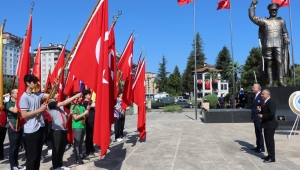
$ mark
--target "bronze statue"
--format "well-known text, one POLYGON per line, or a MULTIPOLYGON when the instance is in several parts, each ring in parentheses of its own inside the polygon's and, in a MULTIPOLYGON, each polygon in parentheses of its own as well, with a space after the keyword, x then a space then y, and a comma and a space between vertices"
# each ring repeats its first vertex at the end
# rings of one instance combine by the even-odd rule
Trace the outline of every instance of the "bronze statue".
POLYGON ((258 2, 257 0, 253 0, 249 9, 249 17, 252 22, 259 26, 259 34, 260 46, 262 51, 263 57, 262 62, 260 68, 260 75, 266 75, 264 74, 266 71, 269 82, 268 87, 273 87, 273 78, 278 78, 278 86, 286 86, 283 81, 283 76, 289 76, 290 70, 290 65, 288 45, 290 42, 288 38, 288 33, 286 27, 285 21, 281 17, 277 17, 278 10, 280 6, 276 3, 272 3, 268 5, 269 14, 270 14, 269 18, 260 18, 255 15, 255 9, 258 2))

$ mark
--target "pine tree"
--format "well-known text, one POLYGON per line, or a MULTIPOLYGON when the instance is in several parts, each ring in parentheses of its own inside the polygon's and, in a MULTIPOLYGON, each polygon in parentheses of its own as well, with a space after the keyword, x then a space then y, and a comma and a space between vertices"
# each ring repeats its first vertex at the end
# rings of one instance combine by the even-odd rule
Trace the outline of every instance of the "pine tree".
POLYGON ((167 61, 165 57, 166 56, 163 56, 162 61, 162 63, 159 63, 159 68, 157 77, 155 82, 157 83, 156 89, 157 87, 158 89, 158 91, 161 92, 166 92, 168 88, 167 85, 167 75, 170 73, 166 71, 166 67, 167 61))
POLYGON ((226 74, 224 73, 228 72, 229 67, 231 63, 230 53, 227 47, 225 45, 219 53, 216 59, 216 63, 215 68, 221 70, 222 70, 223 74, 221 74, 221 78, 224 80, 228 80, 231 78, 226 74))
MULTIPOLYGON (((184 71, 182 78, 183 88, 184 92, 193 92, 194 90, 194 73, 193 71, 195 70, 194 61, 195 63, 194 49, 195 45, 194 40, 192 46, 193 48, 188 58, 186 68, 184 71)), ((203 46, 204 42, 203 44, 202 38, 201 38, 199 33, 197 33, 196 36, 196 69, 199 69, 204 67, 204 63, 206 59, 205 56, 203 46)))
POLYGON ((267 83, 267 79, 263 77, 258 77, 259 69, 260 64, 262 59, 262 54, 260 49, 256 47, 252 48, 249 55, 243 68, 243 72, 241 76, 241 82, 244 88, 245 87, 249 87, 253 86, 253 83, 255 83, 255 79, 254 72, 255 72, 257 80, 257 81, 261 86, 265 86, 267 83))
POLYGON ((168 90, 167 92, 173 96, 177 96, 181 94, 182 90, 182 81, 178 66, 175 66, 175 68, 172 74, 170 74, 170 75, 167 82, 168 86, 168 90))

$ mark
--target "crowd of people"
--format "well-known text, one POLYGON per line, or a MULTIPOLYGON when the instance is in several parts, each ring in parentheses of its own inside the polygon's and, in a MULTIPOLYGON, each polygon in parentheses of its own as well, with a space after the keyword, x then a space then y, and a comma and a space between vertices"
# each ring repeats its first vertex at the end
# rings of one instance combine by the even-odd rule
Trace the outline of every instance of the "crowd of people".
MULTIPOLYGON (((36 76, 29 74, 24 77, 24 82, 26 85, 26 91, 22 94, 18 102, 18 89, 12 89, 10 95, 9 101, 5 103, 0 116, 0 160, 5 159, 3 145, 7 130, 9 141, 9 162, 12 170, 21 170, 19 169, 35 170, 40 169, 40 163, 43 158, 42 153, 43 146, 48 146, 48 154, 52 156, 52 167, 54 170, 71 169, 63 165, 63 156, 66 148, 72 144, 74 149, 76 164, 83 164, 85 159, 87 161, 89 156, 95 156, 99 154, 94 147, 93 139, 95 110, 95 104, 91 99, 91 90, 85 90, 82 92, 75 92, 72 96, 67 98, 63 101, 57 102, 58 94, 56 91, 50 94, 38 92, 34 92, 39 80, 36 76), (25 157, 26 161, 25 168, 18 163, 19 152, 25 149, 25 157), (71 126, 74 138, 68 138, 68 126, 71 126), (81 145, 85 142, 85 153, 81 145), (18 105, 21 110, 19 112, 18 105)), ((125 113, 122 109, 122 93, 119 93, 114 113, 115 117, 115 142, 122 142, 125 118, 125 113)))

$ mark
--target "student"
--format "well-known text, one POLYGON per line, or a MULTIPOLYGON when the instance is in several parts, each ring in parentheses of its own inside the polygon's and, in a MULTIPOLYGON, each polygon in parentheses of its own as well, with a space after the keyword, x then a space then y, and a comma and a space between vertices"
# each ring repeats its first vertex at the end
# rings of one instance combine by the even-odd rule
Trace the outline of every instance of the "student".
MULTIPOLYGON (((38 170, 40 167, 40 162, 42 149, 44 132, 42 127, 45 127, 43 118, 39 115, 47 109, 47 104, 41 104, 41 101, 49 97, 49 94, 46 94, 38 92, 33 92, 33 89, 35 89, 39 80, 36 76, 29 74, 24 76, 24 82, 26 85, 26 91, 22 95, 20 99, 19 104, 21 111, 21 116, 25 119, 26 123, 24 125, 25 140, 26 146, 25 145, 26 155, 26 170, 38 170)), ((57 83, 57 80, 54 81, 57 83)))
POLYGON ((74 100, 79 98, 83 95, 80 92, 72 97, 65 100, 61 102, 57 102, 56 100, 51 100, 48 104, 48 112, 52 119, 52 124, 51 133, 49 133, 53 136, 51 137, 52 141, 52 166, 54 170, 59 170, 61 169, 66 170, 71 168, 64 167, 63 164, 63 157, 65 150, 65 149, 67 142, 67 122, 68 120, 66 112, 64 110, 63 106, 64 106, 70 103, 74 100))
POLYGON ((115 106, 113 107, 115 108, 114 113, 114 125, 115 137, 115 141, 113 142, 122 142, 123 140, 124 139, 120 138, 121 126, 120 118, 122 113, 122 93, 121 91, 118 95, 117 100, 117 102, 115 106))
MULTIPOLYGON (((71 105, 70 110, 70 115, 71 113, 73 118, 72 121, 72 126, 74 137, 74 142, 73 146, 75 154, 77 164, 85 164, 83 163, 85 162, 81 161, 87 157, 82 153, 82 145, 85 133, 85 119, 88 115, 89 111, 89 105, 86 110, 83 105, 79 103, 83 100, 80 99, 82 98, 75 100, 73 100, 73 105, 71 105)), ((76 92, 72 95, 74 96, 78 94, 80 92, 76 92)))
POLYGON ((82 92, 85 98, 83 104, 84 107, 87 108, 89 104, 90 106, 89 115, 86 119, 86 136, 85 140, 86 156, 93 155, 91 156, 95 155, 94 143, 93 142, 94 124, 94 119, 95 111, 94 106, 95 108, 95 103, 91 101, 91 92, 90 90, 86 90, 82 92))
POLYGON ((10 166, 12 170, 24 169, 24 167, 19 165, 18 160, 19 152, 19 148, 21 144, 23 134, 23 130, 21 127, 19 114, 16 103, 18 93, 18 89, 14 89, 12 90, 11 91, 11 99, 6 104, 7 115, 9 124, 8 130, 9 144, 9 160, 10 166))

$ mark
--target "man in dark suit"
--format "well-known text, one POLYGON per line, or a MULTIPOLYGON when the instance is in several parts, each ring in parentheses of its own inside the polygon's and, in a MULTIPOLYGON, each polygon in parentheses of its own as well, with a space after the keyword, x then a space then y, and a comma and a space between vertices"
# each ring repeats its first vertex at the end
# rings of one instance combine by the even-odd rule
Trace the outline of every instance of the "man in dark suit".
POLYGON ((278 124, 275 118, 276 112, 276 105, 274 101, 271 97, 271 92, 267 89, 266 89, 262 91, 262 99, 265 101, 260 108, 260 106, 258 106, 258 110, 262 109, 261 110, 261 113, 257 115, 260 117, 262 124, 263 129, 264 127, 264 133, 265 141, 268 153, 268 156, 263 158, 265 163, 275 162, 275 143, 274 138, 275 130, 278 126, 278 124))
POLYGON ((256 147, 251 150, 255 150, 255 152, 263 152, 265 151, 264 146, 264 142, 262 132, 262 126, 260 120, 259 116, 258 118, 258 113, 257 106, 261 106, 262 102, 263 102, 261 94, 261 86, 258 84, 254 84, 252 88, 253 93, 254 91, 255 97, 252 103, 252 118, 254 125, 255 129, 256 141, 256 147))

